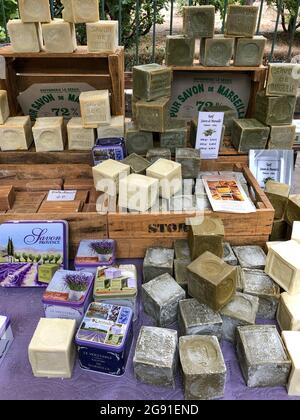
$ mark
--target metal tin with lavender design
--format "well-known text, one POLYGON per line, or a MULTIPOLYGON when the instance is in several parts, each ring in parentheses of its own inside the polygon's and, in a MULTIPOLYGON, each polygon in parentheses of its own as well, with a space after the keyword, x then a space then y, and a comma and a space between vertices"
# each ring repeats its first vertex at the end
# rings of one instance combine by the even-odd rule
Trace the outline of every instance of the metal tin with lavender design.
POLYGON ((5 287, 46 287, 52 277, 52 274, 59 268, 68 269, 68 223, 65 221, 12 221, 0 225, 0 286, 5 287))
POLYGON ((132 343, 133 335, 132 320, 133 314, 131 308, 102 303, 92 303, 89 307, 75 338, 78 349, 80 365, 83 369, 115 376, 122 376, 125 372, 126 366, 132 343))
POLYGON ((9 318, 5 316, 0 316, 0 366, 12 343, 14 338, 13 335, 9 318))
POLYGON ((126 156, 126 151, 125 142, 124 138, 113 138, 97 139, 96 144, 93 148, 92 152, 93 156, 94 165, 96 166, 106 160, 111 159, 118 161, 123 160, 126 156))
POLYGON ((76 320, 78 327, 92 298, 92 293, 94 281, 94 276, 91 272, 60 270, 55 273, 53 278, 45 292, 42 301, 44 305, 44 309, 46 318, 71 319, 76 320))
POLYGON ((116 257, 116 242, 113 240, 104 239, 100 240, 81 240, 75 259, 75 269, 79 271, 81 270, 90 271, 96 273, 97 268, 103 266, 109 266, 115 263, 116 257))

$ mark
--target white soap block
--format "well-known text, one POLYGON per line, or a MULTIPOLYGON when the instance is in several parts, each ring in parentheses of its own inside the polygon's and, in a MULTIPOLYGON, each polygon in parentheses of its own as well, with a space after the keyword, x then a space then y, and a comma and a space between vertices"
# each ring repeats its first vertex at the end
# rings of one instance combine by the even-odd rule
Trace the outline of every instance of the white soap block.
POLYGON ((82 124, 82 118, 73 118, 67 123, 68 142, 68 146, 69 150, 91 150, 95 143, 95 130, 92 128, 84 128, 82 124))
POLYGON ((300 223, 299 221, 295 221, 293 224, 292 235, 291 239, 295 241, 300 244, 300 223))
POLYGON ((74 343, 74 337, 76 330, 76 320, 41 318, 33 336, 33 337, 29 345, 28 354, 34 377, 59 378, 71 378, 75 359, 76 351, 74 343))
POLYGON ((87 24, 87 43, 89 52, 108 53, 113 53, 117 50, 118 46, 119 29, 119 25, 118 21, 108 21, 101 21, 87 24))
POLYGON ((36 149, 37 152, 58 151, 63 151, 65 143, 66 138, 65 133, 64 121, 63 117, 45 117, 41 118, 38 118, 32 130, 36 149))
POLYGON ((7 120, 10 114, 8 100, 7 91, 5 90, 0 90, 0 123, 1 125, 5 123, 7 120))
POLYGON ((125 208, 136 211, 145 212, 155 204, 158 198, 159 194, 159 183, 157 179, 152 178, 145 176, 137 174, 132 174, 125 178, 120 180, 119 203, 119 207, 125 208))
POLYGON ((7 27, 13 51, 19 53, 40 52, 43 45, 41 29, 41 23, 25 23, 18 19, 8 20, 7 27))
POLYGON ((61 0, 62 6, 63 4, 62 17, 65 22, 67 22, 74 23, 73 4, 72 5, 73 1, 71 0, 61 0))
POLYGON ((12 117, 8 118, 4 125, 0 125, 0 149, 3 151, 9 151, 28 150, 31 145, 33 141, 31 121, 28 116, 12 117))
POLYGON ((300 294, 295 295, 291 295, 285 292, 281 294, 281 296, 277 314, 277 320, 279 325, 282 331, 283 330, 300 331, 300 294))
POLYGON ((300 293, 300 244, 291 240, 274 246, 269 250, 266 262, 265 272, 282 288, 290 294, 295 294, 300 293))
POLYGON ((277 244, 281 244, 285 242, 283 241, 274 241, 272 242, 267 242, 266 244, 268 251, 273 248, 273 247, 279 245, 277 244))
POLYGON ((111 122, 110 125, 98 127, 97 132, 98 138, 104 138, 123 137, 124 139, 125 133, 125 120, 124 116, 115 116, 111 118, 111 122))
POLYGON ((94 22, 99 21, 100 17, 99 10, 99 0, 61 0, 64 7, 62 14, 64 20, 70 22, 79 23, 83 23, 94 22))
POLYGON ((165 159, 158 159, 153 165, 149 167, 146 171, 147 176, 158 179, 160 182, 160 195, 162 198, 169 199, 174 195, 180 191, 182 187, 182 173, 181 164, 165 159))
POLYGON ((71 23, 65 22, 61 19, 55 19, 50 23, 46 23, 42 25, 42 30, 44 42, 45 51, 49 53, 72 53, 77 48, 76 39, 75 25, 71 23))
POLYGON ((120 162, 109 159, 96 166, 92 168, 93 172, 94 181, 95 189, 98 191, 107 193, 110 196, 116 196, 119 191, 119 183, 121 179, 126 177, 130 175, 130 166, 124 164, 120 162))
POLYGON ((99 125, 106 125, 110 124, 111 120, 111 115, 109 94, 109 90, 96 90, 94 91, 82 92, 79 98, 81 111, 82 123, 85 128, 98 128, 99 125))
POLYGON ((49 0, 19 0, 19 11, 21 19, 24 23, 41 22, 51 22, 51 16, 49 0))
POLYGON ((300 332, 290 331, 282 331, 282 338, 286 347, 292 362, 292 368, 289 379, 287 387, 288 393, 291 396, 300 396, 300 332))

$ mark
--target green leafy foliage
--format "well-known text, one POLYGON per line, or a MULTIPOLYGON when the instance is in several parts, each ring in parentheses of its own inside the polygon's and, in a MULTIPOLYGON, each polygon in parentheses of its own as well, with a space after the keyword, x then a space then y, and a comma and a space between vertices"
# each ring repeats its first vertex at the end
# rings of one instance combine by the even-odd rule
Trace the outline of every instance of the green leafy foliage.
MULTIPOLYGON (((267 4, 270 5, 274 5, 278 11, 278 9, 280 9, 281 17, 281 22, 284 32, 292 32, 295 25, 295 21, 296 19, 296 24, 299 16, 299 11, 297 15, 298 0, 283 0, 282 2, 278 0, 267 0, 267 4)), ((300 27, 300 23, 299 23, 297 24, 296 25, 296 29, 300 27)))

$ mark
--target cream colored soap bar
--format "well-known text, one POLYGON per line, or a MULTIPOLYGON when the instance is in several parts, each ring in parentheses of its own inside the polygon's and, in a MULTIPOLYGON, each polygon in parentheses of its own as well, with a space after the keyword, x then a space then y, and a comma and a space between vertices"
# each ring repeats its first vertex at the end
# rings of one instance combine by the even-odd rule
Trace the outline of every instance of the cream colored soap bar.
POLYGON ((99 12, 99 0, 61 0, 64 7, 62 14, 64 20, 68 22, 79 23, 83 23, 94 22, 99 21, 100 17, 99 12))
POLYGON ((89 52, 106 53, 114 53, 118 47, 119 31, 119 25, 118 21, 105 20, 93 23, 87 23, 87 43, 89 52))
POLYGON ((300 223, 299 221, 295 221, 293 224, 292 232, 292 236, 291 239, 299 243, 300 245, 300 223))
POLYGON ((99 126, 97 130, 98 138, 105 138, 120 137, 124 137, 125 133, 125 120, 124 116, 112 116, 110 125, 104 126, 99 126))
POLYGON ((300 245, 295 241, 291 240, 278 245, 271 248, 268 254, 266 263, 265 272, 282 288, 290 294, 295 294, 300 293, 300 245))
POLYGON ((22 117, 13 117, 9 118, 4 125, 0 125, 0 149, 3 151, 28 150, 31 145, 33 141, 32 132, 31 122, 28 116, 22 117))
POLYGON ((268 251, 274 247, 275 246, 279 244, 281 244, 285 241, 274 241, 272 242, 267 242, 266 244, 268 251))
POLYGON ((144 212, 153 207, 156 202, 158 198, 159 192, 159 183, 157 179, 152 178, 142 175, 136 174, 132 174, 125 178, 120 181, 119 202, 119 207, 125 208, 136 211, 144 212))
POLYGON ((277 315, 277 320, 279 325, 282 331, 283 330, 300 331, 300 294, 292 295, 285 292, 281 294, 281 297, 277 315))
POLYGON ((9 20, 7 26, 12 48, 14 52, 25 52, 40 52, 43 44, 41 29, 41 23, 24 23, 19 19, 15 19, 13 20, 9 20))
POLYGON ((74 52, 77 48, 75 25, 71 23, 65 22, 61 19, 55 19, 50 23, 46 23, 42 25, 42 30, 44 41, 45 51, 51 53, 70 53, 74 52))
POLYGON ((51 22, 51 17, 49 0, 19 0, 18 5, 19 3, 19 11, 22 22, 26 23, 39 22, 51 22))
POLYGON ((300 396, 300 332, 290 331, 282 331, 282 338, 287 349, 292 362, 292 371, 291 371, 287 387, 288 393, 291 396, 300 396))
POLYGON ((82 118, 73 118, 67 123, 68 142, 68 146, 69 150, 91 150, 95 144, 95 132, 93 128, 84 128, 82 124, 82 118))
POLYGON ((9 108, 8 100, 7 91, 3 90, 0 90, 0 123, 1 125, 5 123, 6 122, 8 118, 10 113, 9 108))
POLYGON ((162 198, 169 199, 174 195, 180 191, 182 187, 182 169, 181 164, 169 160, 163 159, 158 159, 154 164, 149 167, 146 171, 147 176, 158 179, 160 182, 160 195, 162 198))
POLYGON ((119 185, 120 179, 125 178, 130 175, 130 166, 120 163, 120 162, 109 159, 94 167, 93 168, 93 173, 95 189, 98 191, 104 192, 111 196, 116 196, 119 191, 119 185))
POLYGON ((106 125, 110 124, 111 120, 111 115, 109 94, 109 90, 94 90, 96 91, 82 92, 80 95, 80 104, 82 121, 84 128, 98 128, 99 125, 106 125))
POLYGON ((45 117, 41 118, 38 118, 32 130, 36 149, 37 152, 59 151, 63 151, 65 143, 66 138, 65 134, 64 121, 63 117, 45 117))
POLYGON ((29 346, 28 353, 34 377, 59 378, 71 378, 76 354, 76 349, 73 341, 76 330, 76 324, 75 320, 41 318, 29 346))

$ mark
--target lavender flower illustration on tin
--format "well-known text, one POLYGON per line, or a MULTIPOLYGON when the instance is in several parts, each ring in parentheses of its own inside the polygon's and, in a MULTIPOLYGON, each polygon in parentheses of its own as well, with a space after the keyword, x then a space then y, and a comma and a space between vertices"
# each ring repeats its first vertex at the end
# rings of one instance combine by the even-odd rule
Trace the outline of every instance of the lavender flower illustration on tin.
POLYGON ((65 275, 64 279, 66 286, 70 289, 69 296, 69 301, 80 301, 81 299, 84 295, 88 288, 90 284, 90 277, 82 273, 70 274, 70 273, 65 275))
POLYGON ((114 253, 114 243, 111 241, 104 240, 100 241, 92 241, 89 245, 90 250, 94 253, 98 255, 98 258, 99 262, 110 263, 114 262, 113 261, 114 253))

